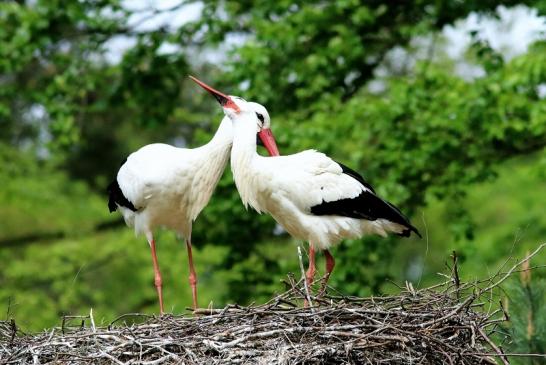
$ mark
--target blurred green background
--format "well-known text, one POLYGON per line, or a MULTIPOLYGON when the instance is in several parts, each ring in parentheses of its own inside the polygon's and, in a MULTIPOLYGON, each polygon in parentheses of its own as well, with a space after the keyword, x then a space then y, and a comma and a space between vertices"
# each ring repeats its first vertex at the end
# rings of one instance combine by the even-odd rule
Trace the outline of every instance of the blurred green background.
MULTIPOLYGON (((373 237, 344 242, 332 251, 338 263, 330 284, 345 293, 364 295, 393 292, 405 279, 420 287, 438 282, 453 249, 460 255, 462 276, 467 280, 490 276, 509 256, 520 257, 546 239, 546 1, 274 1, 214 1, 22 0, 0 2, 0 310, 28 331, 57 325, 64 314, 87 314, 92 307, 97 321, 106 322, 125 312, 158 312, 148 243, 125 226, 118 214, 108 214, 105 188, 128 153, 155 141, 196 148, 210 139, 222 116, 214 100, 186 78, 190 73, 229 93, 267 105, 281 153, 286 154, 314 147, 361 172, 377 191, 408 214, 424 236, 423 240, 373 237)), ((228 168, 211 201, 194 225, 193 237, 201 306, 258 303, 285 289, 280 281, 290 271, 299 277, 296 242, 280 231, 271 218, 243 209, 228 168)), ((163 276, 167 309, 182 314, 191 302, 185 246, 172 232, 161 231, 158 236, 158 253, 163 276)), ((545 279, 544 269, 533 273, 534 283, 545 279)), ((532 264, 545 264, 546 255, 541 253, 532 264)))

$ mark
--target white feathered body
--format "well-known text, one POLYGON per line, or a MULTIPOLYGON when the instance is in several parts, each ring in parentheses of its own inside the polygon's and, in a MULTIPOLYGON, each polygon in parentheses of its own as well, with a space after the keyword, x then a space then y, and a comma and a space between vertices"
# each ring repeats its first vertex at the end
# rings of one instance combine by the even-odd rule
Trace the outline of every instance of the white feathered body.
POLYGON ((207 144, 201 147, 193 149, 178 148, 167 144, 151 144, 143 147, 129 156, 118 172, 117 181, 123 194, 134 206, 138 210, 134 211, 118 204, 118 208, 129 226, 134 227, 136 234, 147 234, 152 232, 155 228, 160 226, 177 231, 181 235, 188 238, 191 233, 192 223, 207 204, 226 166, 230 152, 232 140, 232 131, 231 122, 225 118, 213 139, 207 144))

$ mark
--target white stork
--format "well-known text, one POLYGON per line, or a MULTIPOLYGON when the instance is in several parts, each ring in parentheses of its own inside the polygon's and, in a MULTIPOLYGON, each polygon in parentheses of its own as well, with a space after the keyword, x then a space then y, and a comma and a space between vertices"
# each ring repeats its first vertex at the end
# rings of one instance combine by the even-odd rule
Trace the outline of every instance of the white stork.
MULTIPOLYGON (((324 288, 335 265, 333 257, 328 250, 332 246, 347 238, 359 238, 366 234, 377 234, 385 237, 390 232, 408 238, 413 231, 420 237, 419 232, 395 206, 379 197, 371 186, 358 173, 320 152, 309 150, 292 155, 272 157, 263 157, 256 153, 256 133, 266 128, 269 132, 270 119, 267 111, 263 106, 234 97, 230 103, 221 104, 225 113, 233 122, 234 139, 231 154, 231 166, 236 185, 245 206, 251 205, 256 211, 269 213, 293 238, 310 242, 309 268, 306 274, 307 283, 312 284, 315 272, 315 250, 319 249, 324 252, 326 260, 326 272, 322 282, 324 288)), ((275 146, 274 136, 269 133, 265 137, 264 144, 275 146)), ((207 90, 217 97, 214 90, 207 86, 207 90)))
MULTIPOLYGON (((110 212, 120 211, 127 225, 134 228, 136 235, 145 234, 151 249, 155 278, 155 284, 159 298, 160 312, 164 313, 162 290, 162 279, 156 253, 156 247, 153 235, 154 228, 161 226, 174 230, 180 235, 185 238, 189 263, 189 281, 192 291, 193 307, 197 308, 197 277, 193 263, 191 239, 192 223, 207 204, 223 172, 228 160, 233 139, 231 119, 225 116, 213 138, 207 144, 195 149, 178 148, 170 145, 158 143, 146 145, 130 155, 122 165, 115 180, 108 186, 109 199, 108 204, 110 212)), ((235 110, 237 106, 231 100, 237 98, 227 96, 211 88, 220 103, 235 110)), ((270 154, 279 153, 266 145, 270 154)), ((262 138, 267 131, 257 135, 262 138)), ((201 84, 200 80, 192 79, 201 84)))

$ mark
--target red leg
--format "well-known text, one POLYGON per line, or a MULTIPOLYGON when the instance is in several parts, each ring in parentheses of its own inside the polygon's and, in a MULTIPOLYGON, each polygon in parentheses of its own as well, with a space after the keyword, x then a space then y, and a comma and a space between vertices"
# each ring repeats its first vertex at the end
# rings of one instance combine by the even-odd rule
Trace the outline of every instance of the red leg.
POLYGON ((197 276, 193 264, 192 247, 190 239, 189 237, 186 241, 187 250, 188 254, 189 266, 189 281, 191 288, 192 292, 193 308, 196 309, 197 307, 197 276))
POLYGON ((326 268, 326 272, 323 278, 322 277, 321 290, 320 292, 322 296, 322 294, 326 289, 327 284, 330 276, 335 266, 335 261, 333 257, 329 251, 327 250, 323 250, 326 262, 325 264, 326 268))
POLYGON ((315 270, 316 272, 315 263, 315 251, 314 247, 310 244, 309 253, 309 265, 308 269, 306 273, 306 278, 309 289, 310 288, 314 280, 315 270))
MULTIPOLYGON (((311 286, 314 280, 315 270, 316 272, 315 263, 315 251, 314 247, 310 244, 309 251, 309 265, 308 269, 306 273, 306 277, 307 285, 309 289, 310 292, 311 290, 311 286)), ((304 306, 305 308, 309 307, 308 299, 304 299, 304 306)))
POLYGON ((162 292, 162 279, 160 271, 157 257, 156 252, 155 240, 150 236, 148 241, 150 245, 153 263, 155 280, 154 281, 157 291, 159 300, 160 310, 160 314, 164 313, 163 299, 162 292))

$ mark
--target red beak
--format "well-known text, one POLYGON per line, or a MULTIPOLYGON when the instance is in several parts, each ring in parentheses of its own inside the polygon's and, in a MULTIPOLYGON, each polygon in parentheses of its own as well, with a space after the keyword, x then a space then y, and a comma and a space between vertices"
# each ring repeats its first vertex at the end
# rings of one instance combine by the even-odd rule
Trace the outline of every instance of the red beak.
MULTIPOLYGON (((230 108, 236 112, 240 112, 240 108, 236 105, 230 97, 211 87, 203 82, 192 76, 189 76, 191 79, 211 94, 216 98, 223 108, 230 108)), ((258 136, 262 141, 270 156, 280 156, 272 131, 268 128, 261 130, 258 134, 258 136)))
POLYGON ((280 156, 272 131, 268 128, 264 129, 263 129, 258 133, 258 137, 260 138, 268 152, 270 156, 280 156))
POLYGON ((211 87, 194 77, 190 75, 189 77, 195 82, 215 97, 220 104, 224 108, 229 108, 233 110, 238 113, 240 109, 233 101, 230 97, 211 87))

